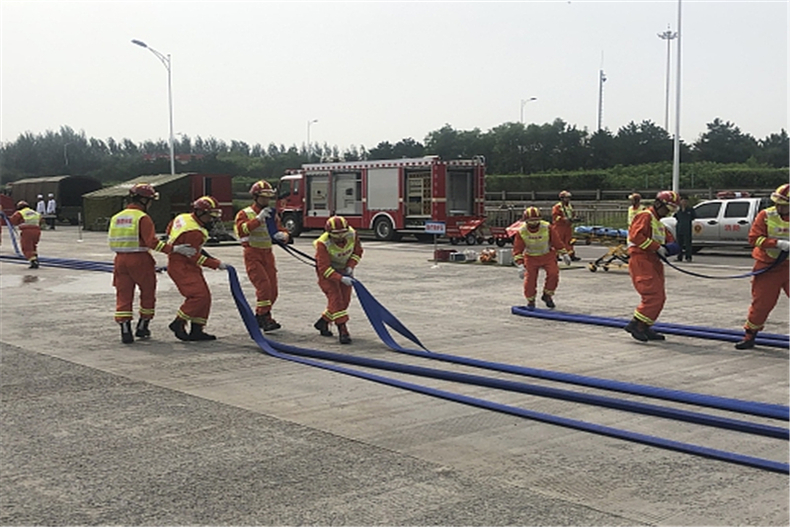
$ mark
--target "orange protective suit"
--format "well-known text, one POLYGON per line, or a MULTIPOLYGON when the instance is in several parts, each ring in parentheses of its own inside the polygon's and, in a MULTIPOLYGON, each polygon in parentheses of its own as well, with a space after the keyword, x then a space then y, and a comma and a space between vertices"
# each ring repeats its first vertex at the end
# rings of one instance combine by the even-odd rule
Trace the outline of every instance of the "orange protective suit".
POLYGON ((514 262, 518 265, 523 264, 525 268, 524 287, 524 293, 528 302, 534 302, 537 295, 537 285, 539 269, 543 269, 546 274, 543 291, 544 295, 553 296, 558 286, 559 280, 559 268, 557 262, 557 254, 564 254, 566 250, 555 229, 550 228, 548 222, 542 221, 538 225, 532 226, 525 223, 514 237, 513 248, 514 262), (531 235, 536 240, 535 249, 527 249, 531 235), (545 241, 540 242, 540 234, 543 228, 545 241))
POLYGON ((21 251, 26 259, 32 262, 37 260, 37 246, 40 240, 41 234, 41 229, 40 225, 43 220, 40 214, 35 218, 36 213, 29 208, 25 208, 15 212, 9 219, 11 224, 19 227, 21 251))
POLYGON ((363 252, 358 236, 353 229, 349 229, 347 238, 341 243, 336 242, 326 232, 313 243, 316 249, 316 268, 319 286, 326 296, 327 300, 327 307, 321 317, 328 322, 333 322, 338 326, 346 323, 349 319, 347 309, 350 303, 352 292, 352 288, 341 283, 344 270, 348 267, 354 269, 359 262, 363 252))
MULTIPOLYGON (((258 220, 256 216, 262 209, 256 202, 249 207, 239 211, 236 216, 234 230, 242 245, 244 261, 247 274, 256 291, 256 315, 265 315, 271 312, 272 308, 278 297, 278 284, 276 263, 272 248, 272 242, 265 223, 258 220)), ((281 225, 278 218, 275 219, 279 231, 288 233, 281 225)))
POLYGON ((674 239, 661 223, 652 206, 636 214, 630 226, 628 235, 629 271, 634 288, 641 295, 641 302, 634 312, 634 317, 649 326, 653 325, 660 314, 666 301, 664 267, 656 252, 662 245, 672 243, 674 239))
MULTIPOLYGON (((140 300, 139 311, 140 319, 152 319, 155 313, 156 291, 157 282, 155 260, 148 250, 132 252, 117 252, 114 259, 113 280, 113 285, 116 289, 116 302, 115 321, 120 323, 133 319, 133 308, 134 296, 136 287, 140 288, 140 300)), ((138 223, 139 239, 139 247, 170 254, 173 247, 157 239, 153 220, 146 214, 140 218, 138 223)), ((132 203, 126 207, 130 210, 145 211, 143 205, 132 203)))
MULTIPOLYGON (((765 322, 778 301, 780 292, 784 290, 785 296, 790 296, 790 265, 786 257, 785 260, 769 271, 757 275, 752 278, 752 301, 748 311, 747 318, 744 328, 747 332, 756 332, 762 330, 765 322)), ((788 239, 788 219, 779 217, 774 206, 759 212, 750 229, 748 240, 753 247, 752 256, 755 260, 753 272, 771 266, 780 253, 776 248, 778 238, 788 239), (773 215, 773 228, 769 226, 768 215, 773 215)))
POLYGON ((211 294, 202 272, 202 266, 214 269, 219 268, 220 260, 203 255, 201 251, 209 233, 199 223, 194 214, 186 213, 175 218, 168 227, 169 244, 174 245, 186 244, 196 249, 196 254, 190 258, 178 253, 169 253, 168 258, 168 274, 175 284, 179 291, 185 298, 177 313, 178 318, 201 325, 205 325, 209 316, 211 305, 211 294), (174 231, 178 228, 179 222, 189 221, 197 226, 183 231, 173 239, 174 231))
POLYGON ((572 224, 573 214, 573 210, 570 204, 566 206, 561 202, 557 202, 552 208, 552 230, 556 233, 558 240, 562 243, 563 247, 573 259, 575 256, 574 248, 571 242, 573 235, 572 224))

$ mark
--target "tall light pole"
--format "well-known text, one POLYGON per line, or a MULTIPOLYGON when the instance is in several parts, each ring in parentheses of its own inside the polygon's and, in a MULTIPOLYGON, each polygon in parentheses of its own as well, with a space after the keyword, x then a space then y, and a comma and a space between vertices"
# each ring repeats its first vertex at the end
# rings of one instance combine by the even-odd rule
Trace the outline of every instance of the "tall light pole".
POLYGON ((531 97, 528 99, 521 99, 520 104, 520 122, 523 126, 524 122, 524 117, 523 115, 524 111, 524 107, 527 103, 538 99, 535 97, 531 97))
POLYGON ((597 130, 602 130, 603 100, 603 84, 607 79, 603 69, 599 69, 599 88, 598 109, 598 113, 597 130))
POLYGON ((317 123, 318 122, 317 118, 312 120, 308 120, 307 123, 307 145, 308 163, 311 162, 311 157, 312 149, 310 141, 310 128, 313 123, 317 123))
POLYGON ((164 55, 143 42, 139 40, 133 39, 131 42, 136 45, 140 46, 149 50, 160 60, 167 70, 168 78, 168 91, 169 113, 169 143, 170 157, 171 175, 175 174, 174 138, 173 127, 173 109, 172 94, 171 71, 171 59, 170 54, 164 55))
POLYGON ((681 0, 678 0, 677 42, 676 79, 676 98, 675 111, 676 109, 673 161, 672 188, 674 192, 679 192, 679 176, 680 154, 680 103, 681 81, 681 0))
POLYGON ((666 76, 665 117, 665 129, 668 133, 669 115, 669 101, 670 79, 670 55, 671 41, 677 37, 677 33, 671 31, 668 24, 667 31, 662 33, 658 33, 658 37, 667 42, 666 76))

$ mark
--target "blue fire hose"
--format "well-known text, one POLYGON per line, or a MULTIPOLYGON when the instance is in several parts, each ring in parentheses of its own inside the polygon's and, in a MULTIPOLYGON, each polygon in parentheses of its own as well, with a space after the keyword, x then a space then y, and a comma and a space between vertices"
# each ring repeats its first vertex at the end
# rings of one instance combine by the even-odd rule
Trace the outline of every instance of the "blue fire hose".
MULTIPOLYGON (((469 382, 472 376, 476 382, 483 380, 479 377, 435 370, 327 352, 299 348, 274 342, 265 338, 258 327, 253 313, 243 294, 235 269, 230 265, 228 269, 231 292, 250 336, 265 353, 275 357, 308 365, 456 402, 538 421, 680 452, 785 474, 790 473, 789 464, 704 447, 594 424, 533 411, 458 394, 323 362, 314 359, 357 364, 369 367, 392 369, 403 373, 455 380, 463 378, 463 382, 469 382)), ((502 387, 508 384, 519 384, 495 379, 486 379, 486 384, 490 381, 502 387)), ((361 284, 357 280, 354 285, 356 291, 361 284)), ((575 394, 580 399, 585 397, 581 394, 575 394)))
MULTIPOLYGON (((568 322, 574 322, 619 328, 623 328, 628 324, 628 320, 617 318, 604 317, 589 315, 582 315, 537 309, 531 310, 524 306, 515 306, 510 309, 513 314, 529 317, 568 322)), ((738 342, 744 334, 728 330, 722 330, 715 328, 703 328, 696 326, 684 326, 676 324, 655 323, 652 327, 658 331, 669 334, 732 342, 738 342)), ((772 347, 785 348, 790 347, 790 342, 787 335, 771 334, 758 334, 755 340, 756 344, 772 347)))

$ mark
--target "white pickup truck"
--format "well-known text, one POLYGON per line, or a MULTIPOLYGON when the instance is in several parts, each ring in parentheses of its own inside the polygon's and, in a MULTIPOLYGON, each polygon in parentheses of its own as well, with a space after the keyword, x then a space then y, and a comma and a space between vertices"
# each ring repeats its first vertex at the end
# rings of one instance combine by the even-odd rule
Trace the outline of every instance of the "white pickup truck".
MULTIPOLYGON (((692 248, 695 253, 704 247, 729 246, 744 247, 748 246, 748 234, 753 221, 759 211, 773 204, 769 198, 737 198, 733 199, 718 199, 700 202, 694 208, 697 218, 693 221, 692 232, 692 248)), ((676 220, 673 216, 661 220, 674 236, 676 232, 676 220)))

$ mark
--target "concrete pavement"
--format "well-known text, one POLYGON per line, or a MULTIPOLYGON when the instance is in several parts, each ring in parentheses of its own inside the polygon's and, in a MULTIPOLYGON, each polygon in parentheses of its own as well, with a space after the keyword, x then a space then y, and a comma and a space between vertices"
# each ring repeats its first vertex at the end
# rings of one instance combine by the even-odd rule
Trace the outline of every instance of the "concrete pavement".
MULTIPOLYGON (((228 291, 226 273, 205 270, 215 298, 207 330, 218 335, 216 343, 181 343, 166 329, 182 299, 166 275, 161 276, 152 339, 124 346, 112 318, 115 297, 110 274, 43 267, 35 272, 19 264, 1 262, 0 267, 3 426, 0 447, 0 523, 7 525, 127 524, 278 525, 303 524, 380 525, 787 525, 788 518, 788 477, 498 414, 264 356, 247 336, 228 291)), ((664 343, 639 344, 621 330, 527 319, 510 315, 510 306, 525 303, 514 267, 430 263, 433 244, 368 242, 357 275, 373 294, 432 350, 488 360, 757 401, 788 404, 788 351, 766 348, 738 353, 731 344, 672 336, 664 343)), ((548 399, 402 376, 410 381, 539 411, 765 458, 788 461, 788 442, 548 399)), ((342 346, 311 328, 325 306, 312 269, 277 251, 281 295, 273 312, 284 327, 272 337, 294 345, 469 372, 473 370, 390 353, 378 340, 354 298, 350 311, 353 345, 342 346)), ((668 270, 668 302, 660 321, 730 328, 740 328, 749 302, 749 280, 701 280, 668 270)), ((563 270, 556 300, 561 311, 628 318, 639 300, 625 270, 591 273, 581 266, 563 270)), ((111 261, 104 234, 86 232, 81 243, 73 227, 43 232, 41 255, 111 261)), ((699 254, 693 269, 712 274, 735 274, 749 269, 750 259, 699 254)), ((208 248, 239 270, 248 299, 254 294, 244 274, 239 246, 208 248)), ((788 333, 788 300, 782 295, 766 331, 788 333)), ((593 245, 578 249, 586 261, 600 256, 606 249, 593 245)), ((310 253, 312 238, 298 238, 295 246, 310 253)), ((581 391, 599 392, 528 379, 520 380, 581 391)), ((1 254, 12 253, 5 230, 1 254)), ((507 374, 475 373, 514 379, 507 374)))

